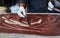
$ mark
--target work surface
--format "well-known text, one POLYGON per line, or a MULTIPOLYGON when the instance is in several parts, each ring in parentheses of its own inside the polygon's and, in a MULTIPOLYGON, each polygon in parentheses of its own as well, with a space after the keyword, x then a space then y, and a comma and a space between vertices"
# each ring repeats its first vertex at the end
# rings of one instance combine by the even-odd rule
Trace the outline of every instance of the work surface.
POLYGON ((0 33, 0 38, 60 38, 60 36, 42 36, 32 35, 20 34, 8 33, 0 33))
POLYGON ((1 14, 0 17, 1 21, 0 19, 0 32, 9 33, 13 33, 26 34, 31 34, 35 35, 33 34, 38 35, 40 35, 49 36, 47 35, 51 36, 56 35, 60 35, 60 23, 59 25, 60 21, 60 15, 56 15, 46 14, 27 14, 28 18, 27 16, 28 21, 30 21, 31 25, 27 25, 26 21, 27 22, 24 18, 19 17, 17 14, 1 14), (11 23, 12 20, 14 23, 11 23), (15 23, 18 22, 17 24, 15 23), (7 20, 7 21, 6 22, 6 20, 7 20), (8 22, 9 22, 9 23, 8 24, 8 22))

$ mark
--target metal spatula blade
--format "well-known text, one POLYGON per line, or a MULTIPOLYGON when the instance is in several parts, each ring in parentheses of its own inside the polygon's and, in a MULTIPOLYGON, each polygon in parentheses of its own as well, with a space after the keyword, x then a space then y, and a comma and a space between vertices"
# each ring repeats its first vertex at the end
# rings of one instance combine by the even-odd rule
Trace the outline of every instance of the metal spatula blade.
POLYGON ((26 14, 25 16, 22 11, 21 13, 25 18, 26 22, 27 20, 28 25, 31 25, 29 20, 26 14))

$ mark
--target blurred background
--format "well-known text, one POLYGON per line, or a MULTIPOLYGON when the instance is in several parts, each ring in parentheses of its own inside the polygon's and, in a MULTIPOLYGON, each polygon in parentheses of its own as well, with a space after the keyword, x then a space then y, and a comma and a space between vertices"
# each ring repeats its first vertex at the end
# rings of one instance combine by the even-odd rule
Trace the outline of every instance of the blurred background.
POLYGON ((5 11, 3 12, 7 11, 5 12, 11 12, 10 8, 9 10, 10 7, 15 5, 18 1, 19 0, 0 0, 0 12, 5 11))

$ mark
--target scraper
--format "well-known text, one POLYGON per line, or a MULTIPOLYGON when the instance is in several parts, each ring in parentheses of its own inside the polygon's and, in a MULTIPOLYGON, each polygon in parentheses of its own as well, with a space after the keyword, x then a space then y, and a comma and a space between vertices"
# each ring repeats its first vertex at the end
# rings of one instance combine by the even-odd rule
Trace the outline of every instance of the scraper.
POLYGON ((22 11, 21 13, 24 17, 28 24, 29 25, 31 25, 29 20, 26 14, 25 16, 22 11))
POLYGON ((30 21, 27 16, 26 13, 25 8, 22 6, 21 5, 17 13, 19 16, 25 18, 25 20, 26 20, 28 25, 30 25, 30 21))

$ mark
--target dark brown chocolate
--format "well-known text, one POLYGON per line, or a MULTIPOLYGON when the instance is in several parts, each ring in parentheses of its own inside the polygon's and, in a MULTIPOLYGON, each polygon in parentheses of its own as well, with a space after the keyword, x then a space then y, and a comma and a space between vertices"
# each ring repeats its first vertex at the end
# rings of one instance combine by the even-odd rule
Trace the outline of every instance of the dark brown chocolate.
POLYGON ((1 17, 4 16, 8 18, 6 19, 11 19, 16 20, 22 22, 23 21, 27 21, 25 19, 20 17, 16 14, 4 14, 0 15, 0 32, 7 33, 16 33, 27 34, 31 34, 35 35, 33 34, 37 35, 50 36, 56 36, 60 35, 60 15, 56 15, 42 14, 27 14, 28 18, 27 18, 29 22, 30 20, 30 24, 32 22, 35 22, 39 20, 40 19, 42 19, 42 22, 41 23, 37 23, 32 25, 29 25, 29 27, 19 26, 21 25, 8 24, 4 22, 3 22, 1 17))

